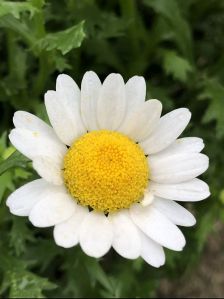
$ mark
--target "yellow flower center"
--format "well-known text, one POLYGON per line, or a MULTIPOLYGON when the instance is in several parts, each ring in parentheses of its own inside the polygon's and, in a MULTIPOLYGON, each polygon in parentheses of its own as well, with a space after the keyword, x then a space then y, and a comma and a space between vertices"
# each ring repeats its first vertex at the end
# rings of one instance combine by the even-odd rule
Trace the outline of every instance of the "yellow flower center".
POLYGON ((107 213, 115 211, 124 208, 129 208, 131 204, 141 201, 144 191, 147 186, 149 177, 149 171, 147 161, 143 151, 139 146, 126 136, 120 133, 107 130, 100 130, 87 133, 74 142, 74 143, 69 149, 64 158, 64 178, 65 184, 70 193, 81 205, 90 207, 95 210, 107 213))

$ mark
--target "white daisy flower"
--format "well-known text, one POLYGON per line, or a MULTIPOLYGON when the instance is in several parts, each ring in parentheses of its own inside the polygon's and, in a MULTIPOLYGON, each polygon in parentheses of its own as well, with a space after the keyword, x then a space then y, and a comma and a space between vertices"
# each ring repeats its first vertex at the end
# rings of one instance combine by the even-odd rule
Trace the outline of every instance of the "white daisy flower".
POLYGON ((15 127, 9 135, 10 141, 19 151, 33 161, 33 166, 41 178, 24 185, 9 196, 7 204, 13 214, 20 216, 28 216, 32 224, 37 227, 54 227, 54 237, 56 244, 67 249, 78 244, 87 255, 98 258, 106 254, 112 246, 123 257, 130 259, 141 257, 149 264, 158 268, 166 262, 163 247, 180 252, 185 247, 185 239, 178 226, 192 226, 196 222, 194 216, 175 201, 201 201, 210 195, 207 183, 195 178, 208 169, 208 157, 200 153, 204 146, 202 139, 194 137, 177 139, 189 122, 191 114, 187 108, 177 109, 161 117, 162 105, 157 99, 145 101, 146 85, 142 77, 134 76, 125 84, 120 74, 110 74, 102 84, 95 72, 89 71, 83 77, 80 90, 72 78, 64 74, 57 76, 56 91, 48 91, 45 95, 45 104, 52 128, 35 116, 27 112, 17 111, 13 119, 15 127))

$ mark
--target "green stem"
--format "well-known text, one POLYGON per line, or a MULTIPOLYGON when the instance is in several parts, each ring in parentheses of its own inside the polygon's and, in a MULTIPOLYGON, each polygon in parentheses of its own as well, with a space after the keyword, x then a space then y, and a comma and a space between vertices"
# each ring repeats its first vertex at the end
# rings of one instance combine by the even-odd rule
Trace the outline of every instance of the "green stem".
POLYGON ((14 65, 13 61, 14 49, 15 47, 14 46, 13 33, 9 30, 7 30, 7 41, 8 57, 8 71, 9 75, 12 74, 13 74, 13 69, 14 65))
POLYGON ((135 0, 121 0, 119 1, 121 12, 123 17, 129 21, 131 20, 131 23, 129 27, 129 33, 128 35, 130 38, 131 45, 133 52, 138 52, 139 48, 138 39, 138 27, 136 15, 136 4, 135 0))
POLYGON ((38 98, 42 92, 44 88, 47 78, 50 72, 49 68, 48 53, 44 52, 41 55, 40 53, 39 62, 39 70, 36 78, 34 82, 34 89, 33 87, 34 93, 34 97, 38 98))
MULTIPOLYGON (((49 54, 46 50, 42 50, 39 56, 39 68, 38 73, 34 82, 34 89, 33 87, 34 93, 34 97, 39 97, 43 90, 48 76, 50 73, 49 54)), ((45 23, 43 9, 40 9, 39 13, 37 13, 34 17, 34 24, 36 36, 37 40, 42 38, 46 36, 45 23)))

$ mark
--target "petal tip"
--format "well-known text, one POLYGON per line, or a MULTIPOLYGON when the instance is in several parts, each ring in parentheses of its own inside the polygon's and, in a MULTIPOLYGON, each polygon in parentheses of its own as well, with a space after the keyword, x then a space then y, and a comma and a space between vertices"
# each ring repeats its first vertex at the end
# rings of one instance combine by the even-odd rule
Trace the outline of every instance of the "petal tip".
POLYGON ((108 80, 111 81, 109 80, 118 81, 122 81, 123 84, 124 82, 122 75, 118 73, 112 73, 110 74, 106 77, 104 82, 107 82, 108 80))
POLYGON ((63 74, 59 74, 56 80, 56 92, 58 88, 60 91, 60 89, 65 87, 66 86, 76 86, 76 84, 72 77, 66 74, 62 73, 63 74))
POLYGON ((16 133, 16 130, 19 130, 15 128, 11 130, 8 136, 9 139, 12 144, 14 145, 13 142, 14 142, 14 138, 16 133))
POLYGON ((181 118, 187 118, 185 119, 190 120, 192 115, 191 111, 187 108, 180 108, 180 110, 182 113, 180 115, 181 118))
POLYGON ((92 70, 88 70, 90 71, 86 71, 83 76, 83 77, 86 76, 90 76, 88 75, 93 76, 97 76, 97 74, 92 70))

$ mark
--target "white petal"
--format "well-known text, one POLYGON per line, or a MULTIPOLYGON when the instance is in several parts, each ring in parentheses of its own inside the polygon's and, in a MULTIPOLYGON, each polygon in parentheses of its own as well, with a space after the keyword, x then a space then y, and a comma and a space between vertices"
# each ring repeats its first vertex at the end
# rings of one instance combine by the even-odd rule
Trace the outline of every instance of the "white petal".
POLYGON ((45 95, 45 103, 49 119, 54 129, 58 136, 64 144, 71 145, 74 141, 74 140, 86 132, 86 130, 84 126, 81 118, 80 103, 80 91, 77 85, 73 79, 66 75, 63 74, 58 76, 56 84, 56 91, 48 91, 45 95))
POLYGON ((22 111, 18 111, 14 113, 13 122, 16 128, 24 129, 35 132, 55 140, 56 142, 60 142, 52 127, 51 127, 46 123, 42 120, 36 116, 28 112, 22 111))
POLYGON ((100 130, 101 129, 116 130, 119 126, 123 120, 126 112, 126 106, 125 87, 123 79, 120 74, 110 74, 104 81, 101 89, 99 98, 97 106, 97 117, 100 130))
POLYGON ((96 113, 97 107, 97 103, 99 96, 101 85, 100 79, 98 78, 97 74, 92 71, 89 71, 84 74, 81 85, 81 112, 83 121, 88 131, 97 130, 98 130, 97 117, 96 113))
POLYGON ((127 111, 128 113, 139 106, 141 104, 145 102, 146 92, 146 85, 145 80, 143 77, 139 76, 134 76, 128 80, 125 86, 126 95, 127 103, 127 111))
POLYGON ((175 224, 177 225, 189 227, 194 225, 196 224, 196 220, 194 216, 186 209, 180 205, 173 201, 166 199, 156 197, 153 203, 153 206, 163 214, 175 224))
POLYGON ((136 224, 145 234, 156 242, 165 247, 177 251, 181 251, 185 245, 185 239, 182 233, 176 225, 175 225, 161 213, 152 206, 143 207, 138 204, 134 204, 130 209, 130 213, 133 220, 136 224))
POLYGON ((97 258, 101 257, 107 253, 111 247, 113 238, 113 228, 111 223, 106 216, 102 213, 92 211, 92 212, 87 215, 84 220, 81 226, 80 233, 80 244, 83 251, 89 256, 97 258))
POLYGON ((168 199, 178 201, 187 201, 191 202, 204 200, 206 198, 210 196, 209 188, 207 184, 203 181, 199 179, 195 178, 195 179, 183 183, 175 184, 161 184, 150 181, 149 190, 157 196, 168 199))
POLYGON ((140 145, 144 150, 146 154, 153 154, 158 152, 164 149, 170 145, 184 130, 189 122, 191 117, 191 114, 189 110, 185 108, 181 108, 173 111, 165 115, 161 118, 157 127, 152 133, 149 137, 149 138, 144 141, 140 143, 140 145))
POLYGON ((37 202, 41 200, 42 196, 46 190, 49 186, 49 185, 45 180, 41 179, 37 179, 24 185, 13 192, 8 198, 6 202, 6 205, 10 208, 10 212, 18 216, 28 216, 31 210, 37 202))
POLYGON ((112 244, 113 247, 122 257, 130 259, 135 259, 139 257, 141 250, 141 241, 138 229, 131 219, 127 210, 122 210, 122 211, 114 213, 115 214, 110 214, 108 218, 112 222, 113 228, 114 236, 112 244))
POLYGON ((149 100, 145 102, 140 104, 139 105, 139 106, 132 110, 127 116, 122 124, 119 128, 118 131, 119 131, 127 135, 136 141, 140 141, 144 140, 147 136, 149 136, 152 131, 157 125, 158 124, 162 109, 162 107, 161 103, 157 100, 149 100))
POLYGON ((178 183, 190 180, 200 175, 207 170, 209 162, 208 158, 206 155, 199 153, 189 153, 191 154, 186 154, 170 155, 172 156, 165 155, 151 156, 148 158, 150 170, 151 180, 158 183, 170 184, 171 183, 178 183))
POLYGON ((181 138, 176 140, 168 147, 164 150, 154 155, 162 155, 166 154, 167 155, 171 155, 189 153, 197 153, 201 152, 204 147, 204 144, 202 139, 201 138, 193 137, 188 137, 184 138, 181 138))
POLYGON ((54 184, 55 185, 62 185, 63 183, 62 168, 63 170, 63 160, 56 160, 46 156, 38 156, 34 158, 33 163, 33 167, 37 172, 40 176, 50 183, 54 184))
POLYGON ((31 131, 24 129, 17 128, 19 129, 14 129, 10 132, 9 137, 9 138, 11 142, 19 151, 30 159, 32 160, 33 159, 37 156, 47 156, 51 157, 56 160, 58 159, 62 159, 67 150, 66 146, 64 145, 59 141, 58 142, 54 139, 41 133, 42 132, 31 131))
POLYGON ((70 218, 74 212, 76 207, 76 201, 70 197, 62 187, 52 185, 50 189, 49 187, 46 192, 42 194, 42 198, 32 209, 29 216, 29 219, 34 226, 39 227, 48 227, 53 226, 66 220, 70 218))
POLYGON ((141 232, 141 241, 142 245, 141 254, 142 258, 149 264, 154 267, 158 268, 165 264, 165 254, 162 246, 155 242, 144 234, 144 233, 141 232))
POLYGON ((66 221, 56 225, 54 229, 54 238, 57 245, 66 248, 70 248, 78 244, 79 240, 79 233, 82 222, 87 213, 89 213, 88 209, 81 206, 77 205, 76 209, 73 215, 67 220, 66 221))

